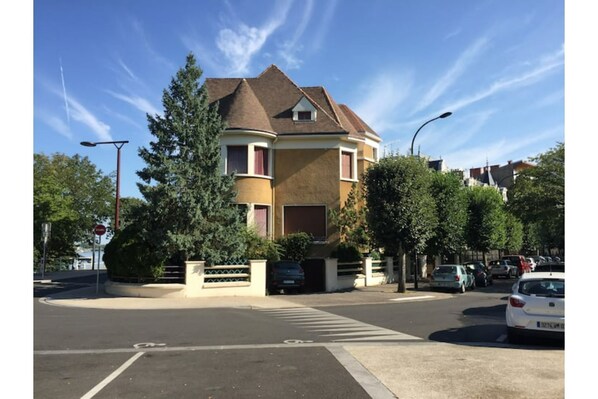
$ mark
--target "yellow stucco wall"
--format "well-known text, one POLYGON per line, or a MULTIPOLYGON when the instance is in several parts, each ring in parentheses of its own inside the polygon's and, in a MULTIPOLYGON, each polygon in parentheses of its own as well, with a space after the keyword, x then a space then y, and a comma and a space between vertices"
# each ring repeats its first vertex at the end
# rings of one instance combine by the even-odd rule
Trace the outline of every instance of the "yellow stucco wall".
MULTIPOLYGON (((274 231, 276 239, 283 235, 283 205, 325 205, 328 211, 339 208, 340 186, 339 149, 294 149, 292 150, 275 150, 274 184, 275 196, 274 219, 274 231)), ((338 234, 335 226, 331 225, 330 218, 327 222, 328 243, 338 239, 338 234)), ((326 256, 325 252, 329 250, 329 245, 317 245, 314 252, 313 256, 326 256)))
POLYGON ((237 196, 237 203, 245 203, 272 204, 272 195, 273 191, 272 186, 272 180, 268 179, 252 177, 236 177, 236 186, 238 191, 237 196))

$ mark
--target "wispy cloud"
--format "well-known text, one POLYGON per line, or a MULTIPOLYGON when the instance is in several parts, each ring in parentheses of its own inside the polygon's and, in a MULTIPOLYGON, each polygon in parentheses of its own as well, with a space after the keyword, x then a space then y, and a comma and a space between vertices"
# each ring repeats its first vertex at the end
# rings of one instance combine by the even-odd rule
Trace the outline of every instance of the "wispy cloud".
POLYGON ((61 78, 65 108, 68 123, 70 123, 70 113, 68 105, 66 89, 63 68, 61 59, 59 59, 60 69, 61 78))
POLYGON ((382 72, 364 84, 362 89, 359 94, 359 100, 355 101, 356 105, 355 107, 356 113, 362 117, 372 128, 380 132, 389 129, 396 128, 396 120, 399 113, 399 108, 405 100, 409 96, 412 85, 411 73, 406 73, 402 75, 388 72, 382 72))
POLYGON ((71 131, 69 126, 64 121, 64 120, 57 116, 49 114, 43 111, 38 111, 38 115, 41 120, 47 125, 51 127, 52 129, 68 139, 72 139, 73 135, 71 131))
MULTIPOLYGON (((90 111, 80 102, 71 95, 58 88, 56 85, 42 78, 40 82, 47 90, 58 98, 64 99, 69 106, 71 119, 84 125, 94 133, 99 140, 106 141, 111 141, 110 126, 103 122, 90 111)), ((69 138, 73 138, 71 127, 66 124, 62 119, 49 113, 41 112, 40 116, 44 122, 50 126, 59 133, 64 136, 69 138)))
POLYGON ((483 51, 488 43, 488 39, 484 37, 477 40, 462 53, 450 69, 429 89, 413 111, 413 114, 427 107, 434 102, 445 93, 447 89, 451 87, 470 65, 483 51))
POLYGON ((536 154, 528 154, 529 150, 537 143, 542 143, 550 139, 557 138, 562 134, 563 125, 541 131, 527 132, 520 133, 517 140, 505 138, 488 143, 484 143, 477 146, 472 146, 462 147, 463 149, 449 153, 443 157, 451 168, 460 168, 467 169, 473 167, 478 167, 485 164, 488 159, 492 164, 497 163, 502 163, 510 159, 523 159, 536 154))
POLYGON ((233 74, 242 75, 249 73, 249 66, 253 57, 260 51, 270 36, 281 26, 285 23, 290 7, 292 3, 288 2, 279 3, 264 25, 260 27, 251 27, 244 23, 239 23, 235 30, 229 28, 225 28, 220 31, 216 40, 216 45, 227 60, 229 65, 229 73, 233 74))
POLYGON ((537 82, 564 65, 563 54, 563 48, 557 51, 541 58, 536 67, 519 75, 501 79, 493 83, 487 88, 471 95, 467 96, 448 105, 444 108, 454 111, 472 104, 503 91, 532 84, 537 82))
POLYGON ((119 58, 117 61, 120 66, 127 74, 133 81, 139 81, 138 77, 133 73, 129 67, 125 64, 123 60, 119 58))
MULTIPOLYGON (((318 27, 315 32, 315 36, 312 41, 312 48, 316 51, 321 49, 324 39, 328 31, 331 22, 335 15, 336 8, 339 0, 330 0, 325 2, 325 6, 323 9, 322 16, 318 23, 318 27)), ((318 3, 322 5, 322 2, 318 3)))
POLYGON ((95 133, 99 140, 106 141, 113 141, 110 132, 110 126, 100 120, 94 115, 86 108, 80 103, 72 97, 68 97, 68 101, 73 111, 72 116, 73 120, 77 121, 85 125, 91 129, 95 133))
POLYGON ((114 97, 123 101, 133 106, 139 110, 150 115, 161 114, 161 112, 150 103, 150 101, 144 98, 137 95, 127 95, 119 93, 114 92, 110 90, 105 91, 114 97))
POLYGON ((284 60, 288 69, 295 69, 299 68, 302 62, 297 55, 303 48, 303 46, 299 44, 299 42, 305 31, 311 19, 314 6, 314 0, 309 0, 302 4, 304 7, 301 19, 290 40, 285 41, 278 52, 279 56, 284 60))
POLYGON ((142 42, 143 46, 150 56, 151 56, 152 62, 157 62, 165 66, 169 70, 175 70, 177 66, 169 60, 164 57, 155 50, 152 45, 150 41, 147 37, 145 30, 142 23, 137 19, 133 19, 131 24, 132 24, 133 29, 138 35, 142 42))

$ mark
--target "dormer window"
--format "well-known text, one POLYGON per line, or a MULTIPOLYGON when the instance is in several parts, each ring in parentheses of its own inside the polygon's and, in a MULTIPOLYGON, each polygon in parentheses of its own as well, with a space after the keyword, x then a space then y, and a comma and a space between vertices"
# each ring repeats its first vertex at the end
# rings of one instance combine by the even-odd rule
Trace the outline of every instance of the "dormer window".
POLYGON ((308 111, 299 111, 297 114, 298 118, 297 119, 301 121, 302 120, 312 120, 312 112, 308 111))
POLYGON ((317 113, 316 109, 312 103, 305 97, 302 97, 300 101, 295 105, 292 110, 293 114, 293 121, 306 122, 312 121, 316 121, 317 113))

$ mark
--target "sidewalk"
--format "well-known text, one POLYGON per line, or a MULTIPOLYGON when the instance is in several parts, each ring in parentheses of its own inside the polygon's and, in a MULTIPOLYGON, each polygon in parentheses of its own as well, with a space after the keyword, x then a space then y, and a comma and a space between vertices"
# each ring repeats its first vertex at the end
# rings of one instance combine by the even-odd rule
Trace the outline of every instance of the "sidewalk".
MULTIPOLYGON (((390 284, 368 287, 361 287, 341 292, 280 295, 273 295, 261 297, 246 297, 238 296, 194 298, 160 298, 118 297, 110 295, 104 292, 101 282, 96 293, 96 285, 61 292, 39 299, 51 305, 94 308, 103 309, 179 309, 202 308, 261 308, 265 309, 280 308, 312 307, 335 306, 356 304, 391 303, 391 301, 414 300, 431 300, 451 297, 450 293, 431 292, 420 282, 418 291, 414 290, 413 283, 406 283, 407 293, 397 293, 397 284, 390 284)), ((49 278, 42 280, 33 280, 38 283, 50 284, 61 281, 49 278)))

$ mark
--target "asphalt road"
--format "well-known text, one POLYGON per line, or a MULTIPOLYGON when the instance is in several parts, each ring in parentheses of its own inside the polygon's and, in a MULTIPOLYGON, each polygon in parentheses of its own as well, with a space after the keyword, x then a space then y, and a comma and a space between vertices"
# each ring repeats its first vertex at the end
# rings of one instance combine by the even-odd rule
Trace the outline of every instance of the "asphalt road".
MULTIPOLYGON (((34 298, 34 392, 36 398, 152 398, 157 397, 198 398, 345 398, 395 398, 386 387, 391 385, 398 370, 391 374, 383 384, 364 370, 362 365, 382 359, 391 350, 413 355, 421 343, 433 341, 457 344, 476 343, 472 350, 489 350, 498 345, 508 348, 504 318, 505 298, 513 281, 498 281, 495 285, 458 295, 447 295, 446 299, 409 302, 394 302, 385 298, 378 303, 326 306, 325 295, 295 295, 287 298, 306 307, 291 309, 253 309, 231 308, 140 310, 113 310, 49 306, 34 298), (352 345, 348 356, 347 345, 352 345)), ((96 282, 76 279, 36 290, 36 296, 55 290, 71 289, 96 282)), ((530 342, 528 350, 540 353, 548 347, 562 351, 562 344, 530 342)), ((507 382, 505 388, 493 397, 514 397, 507 382)), ((424 397, 425 387, 412 397, 424 397)), ((495 353, 485 354, 493 359, 495 353)), ((508 356, 507 350, 499 356, 508 356)))

